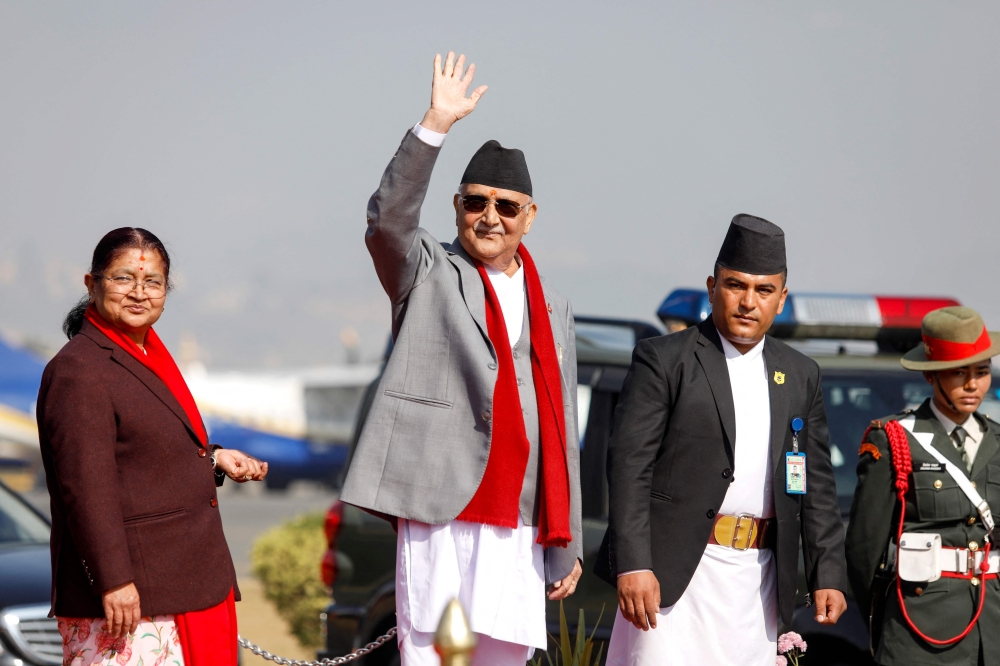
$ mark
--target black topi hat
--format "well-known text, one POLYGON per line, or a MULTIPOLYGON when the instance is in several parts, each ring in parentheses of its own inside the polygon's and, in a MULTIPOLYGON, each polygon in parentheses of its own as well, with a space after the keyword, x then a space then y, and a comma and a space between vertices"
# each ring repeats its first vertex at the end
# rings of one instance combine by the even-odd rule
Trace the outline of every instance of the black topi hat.
POLYGON ((733 218, 717 259, 718 264, 735 271, 756 275, 774 275, 786 271, 786 259, 784 234, 781 228, 765 219, 745 214, 739 214, 733 218))
POLYGON ((461 184, 477 184, 519 192, 532 196, 532 185, 525 158, 521 150, 504 148, 497 140, 489 140, 472 157, 461 179, 461 184))

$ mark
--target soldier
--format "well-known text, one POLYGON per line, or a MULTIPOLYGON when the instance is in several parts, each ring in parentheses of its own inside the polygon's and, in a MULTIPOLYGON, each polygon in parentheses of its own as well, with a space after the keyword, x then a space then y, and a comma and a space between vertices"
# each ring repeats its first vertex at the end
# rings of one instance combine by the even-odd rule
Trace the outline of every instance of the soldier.
POLYGON ((993 520, 985 500, 1000 511, 1000 425, 976 411, 991 387, 991 357, 1000 354, 1000 334, 987 332, 980 314, 967 307, 947 307, 929 313, 922 322, 923 344, 907 353, 900 362, 907 370, 922 371, 934 394, 919 407, 872 422, 859 450, 858 479, 846 541, 850 582, 863 614, 869 615, 872 652, 879 664, 1000 664, 1000 583, 997 579, 999 557, 987 535, 993 520))

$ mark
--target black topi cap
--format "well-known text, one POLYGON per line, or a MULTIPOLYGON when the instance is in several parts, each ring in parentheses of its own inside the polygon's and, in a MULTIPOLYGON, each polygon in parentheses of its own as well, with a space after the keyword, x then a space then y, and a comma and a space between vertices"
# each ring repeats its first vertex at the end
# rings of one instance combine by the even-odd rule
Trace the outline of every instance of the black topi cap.
POLYGON ((521 150, 504 148, 497 140, 489 140, 472 157, 461 179, 461 184, 478 184, 503 189, 511 190, 532 196, 532 186, 524 154, 521 150))
POLYGON ((786 259, 784 234, 781 228, 765 219, 745 214, 739 214, 733 218, 717 259, 718 264, 735 271, 756 275, 772 275, 779 274, 786 270, 786 259))

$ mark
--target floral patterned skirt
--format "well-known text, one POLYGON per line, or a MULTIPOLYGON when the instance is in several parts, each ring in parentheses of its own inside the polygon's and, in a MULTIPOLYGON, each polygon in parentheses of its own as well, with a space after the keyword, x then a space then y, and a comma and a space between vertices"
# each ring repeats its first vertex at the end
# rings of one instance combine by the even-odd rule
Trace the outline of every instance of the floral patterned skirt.
POLYGON ((63 666, 184 666, 184 659, 173 614, 140 619, 135 634, 130 638, 115 639, 108 634, 106 618, 57 618, 63 645, 63 666))

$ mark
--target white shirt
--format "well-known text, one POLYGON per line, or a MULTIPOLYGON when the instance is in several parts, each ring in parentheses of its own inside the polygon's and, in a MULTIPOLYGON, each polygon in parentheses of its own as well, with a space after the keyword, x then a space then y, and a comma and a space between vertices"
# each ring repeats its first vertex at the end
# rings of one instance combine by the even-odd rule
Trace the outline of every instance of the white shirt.
POLYGON ((768 380, 763 352, 764 340, 743 354, 720 334, 728 368, 736 416, 736 431, 734 476, 719 512, 728 515, 751 514, 762 519, 775 516, 773 494, 773 468, 771 462, 771 422, 768 380))
POLYGON ((422 141, 434 147, 438 147, 442 146, 446 135, 445 133, 439 133, 425 128, 418 123, 412 130, 415 135, 422 141))
POLYGON ((508 276, 502 271, 489 267, 484 267, 499 301, 507 331, 509 343, 512 348, 521 336, 525 304, 525 284, 523 267, 519 265, 514 275, 508 276))
POLYGON ((965 440, 965 449, 969 457, 969 461, 974 461, 984 434, 981 425, 978 420, 971 415, 967 416, 966 420, 960 424, 955 423, 941 412, 932 399, 930 403, 931 410, 944 427, 945 431, 951 436, 955 428, 961 426, 969 434, 965 440))

